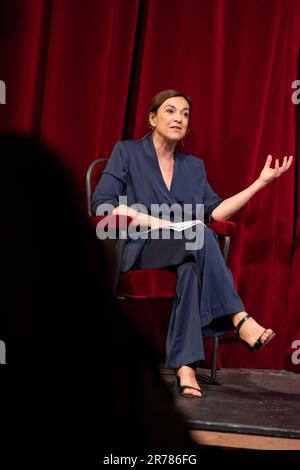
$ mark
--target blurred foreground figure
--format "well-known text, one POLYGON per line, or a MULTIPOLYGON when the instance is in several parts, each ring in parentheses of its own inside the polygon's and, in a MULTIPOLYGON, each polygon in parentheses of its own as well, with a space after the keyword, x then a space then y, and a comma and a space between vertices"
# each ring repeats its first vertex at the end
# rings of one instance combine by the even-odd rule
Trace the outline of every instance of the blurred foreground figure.
POLYGON ((73 184, 56 157, 35 138, 18 136, 2 137, 0 139, 1 156, 0 188, 1 220, 1 290, 0 339, 6 343, 6 365, 0 365, 0 397, 1 447, 45 448, 93 448, 106 451, 121 449, 187 448, 191 444, 184 424, 174 408, 171 393, 161 380, 153 351, 135 331, 119 309, 110 293, 107 281, 108 262, 102 246, 89 224, 73 184))

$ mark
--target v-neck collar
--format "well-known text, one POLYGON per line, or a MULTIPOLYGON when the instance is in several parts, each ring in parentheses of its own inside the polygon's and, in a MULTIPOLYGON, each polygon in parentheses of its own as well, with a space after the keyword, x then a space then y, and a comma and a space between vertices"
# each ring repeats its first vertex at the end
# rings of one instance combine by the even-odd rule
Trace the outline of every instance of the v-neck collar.
POLYGON ((153 142, 152 135, 150 135, 141 140, 143 141, 142 142, 145 152, 151 157, 155 167, 156 171, 157 174, 160 179, 165 190, 169 196, 172 196, 172 191, 174 184, 176 168, 177 168, 178 153, 176 149, 174 151, 174 163, 173 174, 170 187, 170 191, 168 188, 163 177, 163 176, 159 163, 158 158, 155 147, 153 142))

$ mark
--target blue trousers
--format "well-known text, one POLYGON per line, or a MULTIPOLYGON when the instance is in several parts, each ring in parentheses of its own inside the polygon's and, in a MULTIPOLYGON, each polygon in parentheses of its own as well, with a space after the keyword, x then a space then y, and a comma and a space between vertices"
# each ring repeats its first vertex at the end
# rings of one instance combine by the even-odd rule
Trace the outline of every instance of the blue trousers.
POLYGON ((176 270, 178 277, 175 296, 168 331, 166 346, 166 367, 177 368, 182 365, 191 364, 204 359, 203 336, 211 336, 219 334, 232 328, 232 314, 245 310, 243 303, 235 290, 231 273, 224 261, 216 234, 211 229, 204 227, 204 242, 202 247, 195 250, 186 249, 186 243, 189 239, 183 231, 183 239, 148 239, 134 266, 134 269, 153 269, 166 268, 176 270))

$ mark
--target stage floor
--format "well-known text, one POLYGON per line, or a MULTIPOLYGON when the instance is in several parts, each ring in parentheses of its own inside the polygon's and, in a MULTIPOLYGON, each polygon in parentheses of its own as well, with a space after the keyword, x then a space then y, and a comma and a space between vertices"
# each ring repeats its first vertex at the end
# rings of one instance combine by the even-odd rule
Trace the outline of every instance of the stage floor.
MULTIPOLYGON (((177 405, 189 426, 192 436, 197 442, 207 445, 218 445, 232 447, 260 449, 300 449, 300 374, 284 371, 253 369, 223 369, 217 373, 222 385, 208 385, 201 383, 202 395, 201 399, 193 399, 183 398, 175 393, 177 405)), ((163 373, 164 379, 175 392, 175 376, 173 371, 166 369, 163 373)))

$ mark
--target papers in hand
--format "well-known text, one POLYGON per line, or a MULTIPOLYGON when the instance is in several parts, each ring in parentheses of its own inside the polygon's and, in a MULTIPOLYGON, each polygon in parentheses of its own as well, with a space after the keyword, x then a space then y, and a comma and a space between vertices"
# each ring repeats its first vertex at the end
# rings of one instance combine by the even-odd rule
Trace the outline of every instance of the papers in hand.
POLYGON ((160 227, 150 228, 146 229, 146 227, 140 227, 140 230, 136 233, 131 233, 131 238, 137 238, 141 236, 143 234, 162 229, 173 230, 177 232, 181 232, 196 225, 201 224, 204 226, 206 225, 201 221, 199 220, 189 220, 191 221, 179 222, 171 222, 167 224, 159 226, 160 227))
MULTIPOLYGON (((181 222, 176 222, 164 225, 159 228, 169 229, 176 230, 174 231, 180 232, 186 229, 196 225, 199 224, 205 225, 202 221, 198 220, 193 220, 189 221, 181 222)), ((153 230, 154 229, 150 229, 149 231, 153 230)))

